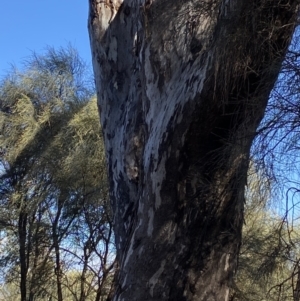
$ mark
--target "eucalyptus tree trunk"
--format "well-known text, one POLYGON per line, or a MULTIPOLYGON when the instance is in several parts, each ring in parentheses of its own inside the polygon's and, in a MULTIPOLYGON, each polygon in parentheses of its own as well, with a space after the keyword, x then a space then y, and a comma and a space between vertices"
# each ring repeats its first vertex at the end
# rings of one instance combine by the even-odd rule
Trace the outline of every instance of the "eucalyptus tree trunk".
POLYGON ((281 64, 293 32, 297 14, 297 1, 261 0, 206 0, 146 0, 90 0, 89 28, 99 108, 107 156, 119 269, 113 300, 194 300, 201 301, 229 300, 232 278, 236 269, 243 219, 243 206, 250 147, 260 121, 263 117, 269 94, 277 78, 281 64))

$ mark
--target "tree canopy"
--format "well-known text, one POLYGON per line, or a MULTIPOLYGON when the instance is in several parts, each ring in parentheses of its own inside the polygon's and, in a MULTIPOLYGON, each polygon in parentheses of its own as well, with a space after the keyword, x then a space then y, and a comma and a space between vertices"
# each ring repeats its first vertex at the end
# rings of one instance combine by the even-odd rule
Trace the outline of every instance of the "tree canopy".
MULTIPOLYGON (((48 300, 53 297, 61 301, 68 296, 80 300, 99 300, 103 295, 109 293, 111 273, 114 267, 114 251, 110 211, 108 205, 108 194, 106 172, 102 138, 94 92, 88 81, 88 70, 74 49, 70 48, 56 50, 49 48, 44 55, 34 54, 26 63, 24 71, 13 70, 0 84, 1 156, 2 167, 1 176, 1 190, 0 229, 2 237, 0 265, 3 272, 2 286, 7 289, 7 284, 20 287, 20 299, 24 301, 41 300, 48 300)), ((19 293, 6 292, 6 300, 15 300, 19 293)))

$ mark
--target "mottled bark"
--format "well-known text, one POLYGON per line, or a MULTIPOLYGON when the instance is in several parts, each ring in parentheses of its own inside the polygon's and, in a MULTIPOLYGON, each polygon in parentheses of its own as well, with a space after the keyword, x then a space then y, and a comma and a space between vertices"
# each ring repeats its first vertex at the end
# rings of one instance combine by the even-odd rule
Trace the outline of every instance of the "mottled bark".
POLYGON ((235 0, 198 1, 194 0, 123 0, 90 0, 89 28, 100 115, 104 136, 108 164, 119 270, 116 279, 116 288, 113 300, 194 300, 213 301, 228 300, 232 277, 237 265, 237 257, 241 240, 244 194, 250 147, 258 125, 263 116, 268 97, 276 79, 294 28, 297 8, 296 1, 265 0, 261 1, 235 0))

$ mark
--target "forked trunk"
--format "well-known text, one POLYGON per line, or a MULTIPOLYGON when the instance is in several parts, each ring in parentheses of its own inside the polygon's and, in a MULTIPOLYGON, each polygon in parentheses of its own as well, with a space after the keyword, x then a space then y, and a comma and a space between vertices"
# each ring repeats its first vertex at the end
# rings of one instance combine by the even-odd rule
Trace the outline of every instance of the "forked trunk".
POLYGON ((276 79, 294 28, 297 7, 295 1, 264 0, 260 1, 238 0, 217 0, 213 1, 179 0, 123 0, 90 0, 89 28, 99 107, 108 163, 119 271, 116 278, 115 300, 180 300, 215 301, 228 300, 232 278, 236 268, 243 220, 243 206, 250 147, 258 125, 264 113, 270 91, 276 79))

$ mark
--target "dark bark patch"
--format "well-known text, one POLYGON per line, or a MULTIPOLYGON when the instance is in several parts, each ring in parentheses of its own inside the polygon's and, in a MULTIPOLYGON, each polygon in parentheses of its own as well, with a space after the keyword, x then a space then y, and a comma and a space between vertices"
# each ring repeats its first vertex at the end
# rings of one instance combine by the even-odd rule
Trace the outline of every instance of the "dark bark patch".
POLYGON ((124 14, 127 16, 131 15, 130 14, 130 7, 128 6, 127 5, 124 9, 124 14))
POLYGON ((197 54, 202 50, 203 46, 200 40, 194 37, 193 37, 190 44, 190 50, 193 55, 196 55, 197 54))
POLYGON ((135 249, 141 244, 142 240, 143 239, 139 238, 135 240, 133 245, 133 249, 135 249))
POLYGON ((116 78, 116 82, 118 90, 122 91, 124 83, 124 73, 122 72, 118 72, 116 78))
POLYGON ((158 88, 160 92, 162 92, 164 87, 165 80, 164 75, 163 73, 159 73, 158 84, 158 88))

